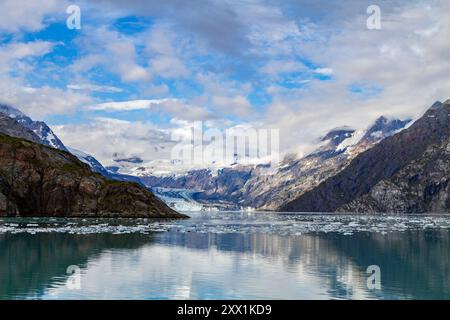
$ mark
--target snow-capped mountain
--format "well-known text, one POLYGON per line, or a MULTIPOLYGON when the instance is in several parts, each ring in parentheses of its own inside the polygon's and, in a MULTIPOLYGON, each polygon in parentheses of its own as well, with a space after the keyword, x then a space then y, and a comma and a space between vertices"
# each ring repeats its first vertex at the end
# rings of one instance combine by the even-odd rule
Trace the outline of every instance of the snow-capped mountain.
POLYGON ((390 120, 380 116, 370 128, 363 129, 351 128, 347 126, 333 129, 317 141, 318 148, 304 157, 287 156, 275 170, 267 170, 265 165, 236 165, 226 168, 221 168, 216 170, 206 169, 191 170, 181 174, 152 175, 145 167, 141 165, 140 178, 148 187, 157 188, 171 188, 183 190, 196 190, 192 197, 195 201, 205 204, 213 204, 221 208, 237 209, 246 208, 256 208, 266 210, 275 210, 284 203, 299 196, 345 168, 355 156, 372 147, 385 138, 396 133, 407 125, 412 120, 390 120))
POLYGON ((69 151, 66 147, 62 142, 53 132, 47 125, 45 122, 39 121, 34 121, 23 113, 17 109, 6 105, 0 105, 0 112, 15 120, 24 127, 29 129, 35 133, 40 139, 41 144, 65 151, 69 151))
MULTIPOLYGON (((437 102, 409 127, 387 139, 382 140, 372 148, 360 154, 342 171, 312 189, 280 207, 279 211, 306 212, 332 212, 339 211, 344 212, 381 213, 448 213, 450 208, 450 167, 449 163, 450 155, 450 100, 444 103, 437 102)), ((368 133, 372 137, 378 137, 388 125, 382 118, 368 133)), ((390 129, 396 131, 401 124, 391 123, 390 129)))

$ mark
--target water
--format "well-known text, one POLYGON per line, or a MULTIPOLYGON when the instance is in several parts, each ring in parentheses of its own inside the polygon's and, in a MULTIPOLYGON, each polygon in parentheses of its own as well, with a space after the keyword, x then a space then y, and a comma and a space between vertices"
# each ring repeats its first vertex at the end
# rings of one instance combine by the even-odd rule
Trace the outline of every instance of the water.
POLYGON ((382 216, 314 214, 232 213, 191 213, 192 219, 180 221, 124 220, 35 219, 0 219, 0 299, 450 299, 450 216, 382 216), (381 273, 381 289, 368 289, 366 268, 371 265, 379 266, 381 273), (81 272, 73 275, 67 273, 68 266, 77 266, 81 272))

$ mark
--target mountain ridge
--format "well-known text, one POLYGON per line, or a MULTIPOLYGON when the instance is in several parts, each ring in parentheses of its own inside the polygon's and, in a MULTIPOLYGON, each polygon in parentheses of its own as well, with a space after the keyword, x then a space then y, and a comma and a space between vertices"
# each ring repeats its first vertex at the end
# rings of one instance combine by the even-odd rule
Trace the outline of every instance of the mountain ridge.
POLYGON ((450 134, 450 103, 435 102, 424 114, 408 128, 383 140, 378 144, 355 157, 345 169, 294 200, 280 207, 278 211, 321 212, 333 212, 352 208, 346 205, 370 192, 372 188, 381 181, 392 177, 415 160, 419 159, 429 147, 442 143, 450 134))

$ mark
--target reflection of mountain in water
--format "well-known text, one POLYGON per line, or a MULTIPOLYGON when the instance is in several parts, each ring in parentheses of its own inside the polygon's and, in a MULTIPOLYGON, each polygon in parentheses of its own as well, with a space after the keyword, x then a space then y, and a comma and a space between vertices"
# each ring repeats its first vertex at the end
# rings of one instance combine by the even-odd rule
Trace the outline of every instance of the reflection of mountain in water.
POLYGON ((402 233, 391 233, 383 235, 379 233, 359 233, 349 236, 333 234, 322 234, 284 237, 275 235, 259 234, 198 234, 194 233, 180 234, 169 233, 157 238, 156 242, 203 250, 215 249, 231 253, 244 253, 248 255, 258 255, 273 260, 281 260, 288 272, 306 272, 324 277, 323 285, 329 288, 329 292, 333 297, 358 299, 358 290, 365 289, 367 276, 366 270, 369 265, 377 265, 381 268, 382 293, 375 291, 368 293, 374 297, 395 298, 437 299, 450 298, 450 233, 449 229, 428 231, 409 231, 402 233))
POLYGON ((88 260, 100 256, 105 250, 127 250, 139 248, 152 241, 151 236, 139 234, 118 235, 110 234, 100 234, 80 235, 64 233, 47 233, 32 235, 26 234, 0 234, 0 298, 39 296, 56 276, 65 279, 67 267, 71 265, 76 265, 82 268, 87 264, 88 260))
POLYGON ((333 233, 321 233, 296 236, 286 236, 254 233, 248 234, 157 233, 149 236, 137 233, 127 234, 103 234, 79 235, 63 233, 27 234, 0 234, 0 298, 23 297, 52 297, 49 291, 55 292, 55 297, 99 298, 219 298, 271 297, 276 298, 419 298, 450 298, 450 257, 448 249, 450 240, 450 230, 423 230, 384 234, 360 232, 349 236, 333 233), (86 276, 83 281, 83 292, 69 292, 64 287, 68 265, 79 265, 86 276), (368 291, 366 284, 366 268, 371 265, 378 265, 381 269, 382 291, 368 291))

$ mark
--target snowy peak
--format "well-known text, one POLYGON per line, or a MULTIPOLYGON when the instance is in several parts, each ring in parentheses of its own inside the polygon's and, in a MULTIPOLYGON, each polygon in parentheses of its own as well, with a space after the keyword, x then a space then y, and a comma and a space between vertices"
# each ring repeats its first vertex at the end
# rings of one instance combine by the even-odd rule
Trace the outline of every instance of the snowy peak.
POLYGON ((362 140, 366 140, 369 142, 373 142, 378 141, 396 133, 399 130, 403 129, 407 124, 411 122, 411 119, 404 120, 394 119, 390 120, 383 116, 380 116, 375 122, 367 131, 362 140))
POLYGON ((320 156, 323 160, 331 158, 344 152, 352 154, 353 153, 358 153, 377 143, 385 138, 394 134, 405 127, 412 120, 389 119, 381 115, 368 129, 355 129, 351 127, 345 126, 333 129, 320 139, 321 144, 311 155, 316 156, 320 156))
POLYGON ((340 144, 345 140, 351 137, 355 131, 353 128, 345 126, 346 127, 337 128, 333 129, 322 138, 321 141, 330 141, 330 144, 334 146, 338 146, 340 144))
POLYGON ((0 112, 11 118, 16 120, 19 124, 28 129, 32 131, 39 137, 41 144, 65 151, 69 151, 68 150, 58 137, 54 134, 52 130, 48 127, 46 123, 41 121, 34 121, 23 113, 17 109, 10 106, 4 105, 0 105, 0 112))

